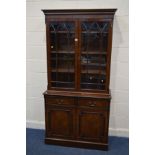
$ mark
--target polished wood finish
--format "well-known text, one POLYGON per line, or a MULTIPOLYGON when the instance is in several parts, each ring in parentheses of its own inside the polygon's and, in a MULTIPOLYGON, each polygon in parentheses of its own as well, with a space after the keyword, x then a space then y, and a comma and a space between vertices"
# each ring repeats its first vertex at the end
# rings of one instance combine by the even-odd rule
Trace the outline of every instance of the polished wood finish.
POLYGON ((73 10, 42 10, 45 15, 46 31, 47 53, 47 60, 48 82, 47 90, 44 92, 45 106, 45 122, 46 128, 45 143, 49 144, 79 147, 106 150, 108 149, 108 132, 109 122, 110 104, 111 96, 109 88, 110 74, 111 49, 112 47, 112 34, 113 20, 116 9, 77 9, 73 10), (82 24, 86 27, 94 24, 94 22, 97 23, 92 30, 86 31, 83 29, 82 24), (89 31, 89 39, 91 44, 85 49, 85 37, 86 39, 89 31), (102 32, 102 25, 108 27, 107 31, 102 32), (99 37, 99 41, 92 41, 91 35, 95 40, 95 37, 99 37), (63 28, 59 29, 60 22, 64 22, 63 28), (97 30, 96 25, 101 26, 99 32, 97 30), (68 46, 64 42, 68 39, 68 46), (65 68, 66 64, 70 66, 65 68), (92 49, 87 49, 92 46, 92 49), (52 23, 52 29, 50 28, 52 23), (67 53, 69 57, 66 57, 67 53))
POLYGON ((93 109, 100 108, 98 109, 102 108, 100 109, 107 108, 108 110, 109 105, 109 101, 101 99, 91 98, 80 98, 78 104, 79 102, 79 107, 92 107, 93 109))
POLYGON ((74 123, 74 110, 72 108, 60 107, 46 105, 46 112, 47 124, 46 128, 47 132, 47 137, 63 138, 68 139, 73 139, 74 135, 74 129, 73 131, 74 123))
POLYGON ((106 137, 107 133, 106 134, 107 124, 107 116, 108 116, 106 111, 94 110, 96 109, 79 108, 78 111, 78 130, 78 135, 77 139, 79 140, 95 142, 102 142, 106 143, 107 141, 106 137))
POLYGON ((74 99, 72 98, 64 97, 60 96, 59 98, 56 96, 52 96, 52 98, 47 97, 46 99, 46 103, 48 104, 55 105, 74 105, 74 99))

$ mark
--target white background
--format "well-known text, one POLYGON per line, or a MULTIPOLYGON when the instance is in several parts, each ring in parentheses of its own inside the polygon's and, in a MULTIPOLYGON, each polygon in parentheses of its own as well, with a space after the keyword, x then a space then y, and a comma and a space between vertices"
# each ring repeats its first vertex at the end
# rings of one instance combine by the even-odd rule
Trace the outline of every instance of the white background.
POLYGON ((27 42, 26 46, 27 48, 27 56, 26 60, 27 66, 27 101, 27 127, 32 128, 45 128, 44 109, 44 101, 42 93, 46 90, 47 84, 46 46, 45 17, 41 9, 74 9, 89 8, 87 9, 96 8, 117 8, 116 14, 114 19, 113 34, 112 54, 111 71, 111 82, 110 86, 112 95, 111 109, 110 116, 110 135, 121 136, 128 136, 129 120, 129 113, 128 115, 129 107, 129 87, 128 83, 129 79, 128 54, 129 40, 128 42, 129 31, 128 0, 79 0, 58 0, 54 1, 48 0, 27 0, 27 15, 26 19, 27 27, 26 26, 27 42))
MULTIPOLYGON (((25 45, 26 41, 25 24, 26 26, 25 2, 21 0, 15 0, 13 1, 2 1, 0 7, 0 17, 1 21, 0 28, 0 39, 1 43, 0 48, 1 55, 0 60, 0 69, 1 73, 0 80, 1 95, 0 100, 0 124, 1 122, 0 139, 1 145, 0 154, 11 154, 22 155, 26 154, 26 138, 26 134, 25 130, 26 126, 26 95, 26 88, 25 84, 26 80, 25 67, 26 54, 26 49, 25 45)), ((154 107, 155 101, 154 96, 155 78, 154 69, 155 63, 154 33, 155 35, 154 6, 153 1, 147 0, 149 1, 132 1, 132 5, 130 5, 130 70, 130 109, 130 155, 150 155, 155 154, 154 145, 155 129, 154 120, 155 116, 154 107)))

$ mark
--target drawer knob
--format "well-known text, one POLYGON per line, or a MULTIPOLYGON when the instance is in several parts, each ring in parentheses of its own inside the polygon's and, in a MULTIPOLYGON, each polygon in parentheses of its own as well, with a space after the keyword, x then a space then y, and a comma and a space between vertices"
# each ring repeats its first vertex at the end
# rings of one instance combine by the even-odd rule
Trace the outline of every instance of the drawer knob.
POLYGON ((95 107, 96 105, 96 103, 94 102, 89 102, 90 106, 89 104, 90 107, 95 107))
POLYGON ((59 105, 63 103, 63 100, 57 100, 57 102, 59 105))

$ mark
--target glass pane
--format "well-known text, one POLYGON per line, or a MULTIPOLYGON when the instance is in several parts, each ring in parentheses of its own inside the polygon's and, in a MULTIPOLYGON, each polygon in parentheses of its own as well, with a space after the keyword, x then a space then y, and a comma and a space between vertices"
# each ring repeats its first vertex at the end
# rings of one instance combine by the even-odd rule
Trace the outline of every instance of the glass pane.
POLYGON ((74 46, 75 30, 75 26, 74 22, 52 22, 50 26, 51 36, 51 76, 52 80, 51 83, 52 87, 73 88, 75 87, 75 55, 74 46))
POLYGON ((103 90, 105 89, 106 77, 106 69, 107 53, 108 35, 109 23, 107 22, 82 22, 81 27, 82 27, 81 50, 81 89, 94 89, 103 90))

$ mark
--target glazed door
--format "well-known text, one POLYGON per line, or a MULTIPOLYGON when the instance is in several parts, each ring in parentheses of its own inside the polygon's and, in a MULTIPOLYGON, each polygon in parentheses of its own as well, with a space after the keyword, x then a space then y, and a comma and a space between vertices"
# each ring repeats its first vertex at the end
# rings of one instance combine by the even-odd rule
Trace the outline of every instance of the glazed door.
POLYGON ((87 21, 81 21, 80 25, 81 27, 81 33, 80 40, 81 38, 80 49, 81 58, 80 65, 81 70, 80 77, 81 77, 80 82, 80 88, 83 90, 105 90, 106 88, 107 77, 107 73, 108 45, 110 29, 110 23, 107 21, 90 21, 85 20, 87 21))
POLYGON ((76 22, 74 21, 51 21, 49 25, 50 36, 49 37, 50 48, 49 53, 49 70, 50 74, 49 76, 50 82, 49 80, 50 86, 50 88, 64 89, 68 88, 69 89, 75 89, 75 71, 76 73, 75 63, 76 47, 75 43, 76 31, 76 22))

